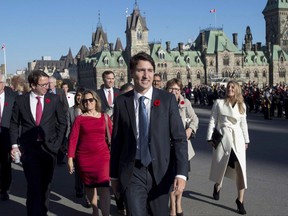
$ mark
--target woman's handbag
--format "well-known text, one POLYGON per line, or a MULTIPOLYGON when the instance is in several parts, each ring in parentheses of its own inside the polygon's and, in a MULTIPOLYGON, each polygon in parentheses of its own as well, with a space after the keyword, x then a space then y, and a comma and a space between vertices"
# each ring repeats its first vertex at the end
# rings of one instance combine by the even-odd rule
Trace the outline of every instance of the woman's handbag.
POLYGON ((212 146, 216 149, 217 148, 219 144, 222 140, 223 136, 216 128, 215 126, 212 136, 212 141, 214 145, 212 146))
POLYGON ((106 131, 106 142, 108 146, 109 151, 111 147, 111 136, 109 131, 108 122, 108 116, 105 112, 104 115, 105 119, 106 131))

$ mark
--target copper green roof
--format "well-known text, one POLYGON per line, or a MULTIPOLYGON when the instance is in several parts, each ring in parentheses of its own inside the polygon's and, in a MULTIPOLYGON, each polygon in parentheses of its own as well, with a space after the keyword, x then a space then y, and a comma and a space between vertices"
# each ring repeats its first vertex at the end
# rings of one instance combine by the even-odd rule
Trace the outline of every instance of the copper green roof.
MULTIPOLYGON (((205 43, 207 47, 207 51, 206 49, 207 54, 213 54, 217 52, 222 52, 226 50, 230 52, 234 52, 236 54, 241 54, 241 52, 231 41, 225 34, 221 28, 210 28, 208 29, 202 30, 201 32, 205 33, 205 43)), ((195 45, 194 45, 196 50, 201 50, 201 35, 200 33, 195 41, 195 45)))
POLYGON ((192 68, 193 66, 196 67, 202 66, 204 65, 201 60, 201 54, 199 51, 185 50, 182 53, 182 54, 177 50, 168 52, 164 49, 162 48, 161 44, 153 44, 151 50, 151 56, 154 60, 156 62, 160 62, 164 60, 160 59, 158 54, 159 52, 163 52, 165 55, 165 62, 173 63, 173 67, 186 67, 188 63, 192 68), (188 62, 188 58, 190 59, 189 63, 186 62, 188 62))
POLYGON ((266 5, 263 11, 263 13, 267 12, 271 10, 280 9, 288 9, 288 2, 285 0, 268 0, 266 5))
POLYGON ((282 55, 285 59, 286 60, 288 60, 288 56, 279 45, 273 45, 272 48, 272 60, 274 61, 278 61, 282 55))
POLYGON ((245 52, 244 60, 244 64, 247 66, 251 66, 267 64, 267 60, 263 51, 259 51, 255 52, 256 51, 249 51, 245 52))

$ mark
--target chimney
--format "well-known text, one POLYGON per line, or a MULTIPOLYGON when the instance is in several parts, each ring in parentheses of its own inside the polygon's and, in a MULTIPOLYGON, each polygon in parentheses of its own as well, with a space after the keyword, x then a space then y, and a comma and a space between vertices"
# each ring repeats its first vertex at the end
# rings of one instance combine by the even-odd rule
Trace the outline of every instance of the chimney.
POLYGON ((170 41, 166 41, 166 50, 169 54, 171 51, 170 45, 172 43, 170 41))
POLYGON ((261 50, 262 46, 261 42, 257 42, 257 49, 260 50, 261 50))
POLYGON ((255 45, 252 45, 254 49, 255 52, 259 51, 258 50, 257 44, 253 44, 255 45))
POLYGON ((114 44, 113 43, 109 43, 109 46, 110 52, 114 51, 113 48, 114 44))
POLYGON ((238 46, 238 34, 236 33, 231 34, 233 35, 233 43, 237 48, 238 46))
POLYGON ((203 52, 204 51, 206 46, 205 37, 205 31, 201 32, 201 51, 203 52))
POLYGON ((183 42, 179 42, 178 45, 179 52, 182 54, 183 52, 183 42))

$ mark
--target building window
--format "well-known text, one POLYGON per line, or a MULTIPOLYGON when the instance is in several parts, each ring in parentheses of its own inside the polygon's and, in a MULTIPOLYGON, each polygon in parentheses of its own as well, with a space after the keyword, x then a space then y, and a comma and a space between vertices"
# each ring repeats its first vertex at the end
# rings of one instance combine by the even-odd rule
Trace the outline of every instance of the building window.
POLYGON ((286 71, 284 67, 280 67, 279 72, 279 77, 285 77, 286 73, 286 71))
POLYGON ((258 72, 256 71, 254 71, 254 77, 257 78, 258 76, 258 72))
POLYGON ((249 78, 250 76, 250 75, 249 71, 246 71, 246 78, 249 78))
POLYGON ((223 60, 223 65, 225 66, 229 66, 229 56, 228 55, 224 55, 223 60))
POLYGON ((180 79, 181 81, 181 76, 180 72, 177 72, 177 79, 180 79))
POLYGON ((200 79, 200 72, 198 70, 197 74, 196 78, 197 76, 197 79, 200 79))
POLYGON ((262 76, 265 77, 267 76, 266 71, 263 71, 263 72, 262 76))
POLYGON ((167 81, 167 73, 165 71, 163 75, 163 80, 166 81, 167 81))

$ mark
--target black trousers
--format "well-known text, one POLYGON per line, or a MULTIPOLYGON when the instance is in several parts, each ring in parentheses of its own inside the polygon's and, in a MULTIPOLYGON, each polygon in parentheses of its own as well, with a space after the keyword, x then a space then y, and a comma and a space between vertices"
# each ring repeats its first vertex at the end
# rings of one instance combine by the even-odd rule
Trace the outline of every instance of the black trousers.
POLYGON ((12 179, 11 164, 10 149, 11 151, 10 143, 6 143, 9 142, 5 138, 3 134, 0 132, 0 174, 0 180, 1 184, 0 186, 1 192, 6 192, 9 190, 11 183, 12 179))
POLYGON ((44 143, 36 142, 30 146, 30 148, 23 152, 21 160, 22 161, 24 173, 27 181, 27 198, 26 202, 27 210, 27 216, 46 216, 48 211, 50 190, 52 180, 55 166, 56 162, 56 156, 53 155, 43 150, 41 146, 44 143))
POLYGON ((127 215, 132 216, 145 216, 149 215, 158 216, 164 216, 169 215, 168 200, 169 202, 169 192, 171 185, 170 177, 168 178, 165 176, 160 184, 156 186, 153 176, 153 171, 151 165, 147 168, 141 165, 140 161, 136 160, 134 169, 133 174, 125 191, 124 190, 126 209, 127 207, 127 215))

